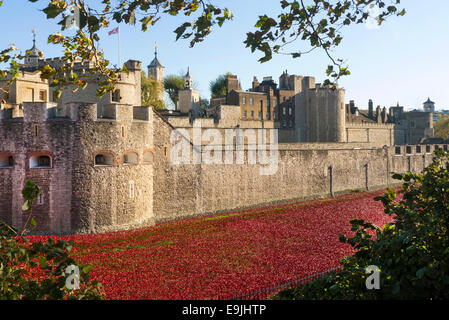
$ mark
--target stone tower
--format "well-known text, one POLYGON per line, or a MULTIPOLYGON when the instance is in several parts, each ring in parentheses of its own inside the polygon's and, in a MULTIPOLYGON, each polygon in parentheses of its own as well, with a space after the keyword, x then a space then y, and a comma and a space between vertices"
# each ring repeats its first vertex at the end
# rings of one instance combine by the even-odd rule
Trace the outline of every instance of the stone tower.
POLYGON ((157 57, 157 46, 155 42, 155 57, 152 62, 148 65, 148 75, 149 79, 150 77, 159 82, 161 86, 161 89, 158 95, 159 99, 163 101, 164 97, 164 86, 163 82, 164 78, 164 67, 157 57))
POLYGON ((427 101, 423 103, 423 108, 424 110, 422 111, 427 112, 435 112, 435 104, 434 102, 430 100, 430 96, 427 101))
POLYGON ((190 71, 188 66, 187 74, 184 77, 184 89, 193 89, 193 78, 190 74, 190 71))
POLYGON ((190 74, 189 67, 187 73, 184 77, 184 89, 179 91, 178 96, 179 94, 178 109, 183 113, 190 113, 194 118, 199 116, 199 106, 200 100, 198 91, 193 89, 193 78, 190 74))

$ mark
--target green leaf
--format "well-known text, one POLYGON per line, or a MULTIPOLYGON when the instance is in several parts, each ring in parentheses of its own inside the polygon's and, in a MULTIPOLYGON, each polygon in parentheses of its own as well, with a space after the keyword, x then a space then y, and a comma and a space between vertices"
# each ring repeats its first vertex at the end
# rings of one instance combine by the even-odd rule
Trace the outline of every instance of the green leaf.
POLYGON ((22 206, 22 210, 25 211, 27 211, 31 209, 30 201, 28 200, 26 200, 22 206))

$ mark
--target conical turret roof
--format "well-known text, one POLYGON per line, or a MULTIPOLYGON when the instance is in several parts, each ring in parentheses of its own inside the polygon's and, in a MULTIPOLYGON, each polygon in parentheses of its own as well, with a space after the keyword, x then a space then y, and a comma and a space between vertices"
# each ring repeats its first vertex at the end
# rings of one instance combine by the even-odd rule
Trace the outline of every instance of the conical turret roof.
POLYGON ((426 104, 436 104, 434 102, 430 100, 430 97, 428 97, 427 101, 423 103, 426 104))

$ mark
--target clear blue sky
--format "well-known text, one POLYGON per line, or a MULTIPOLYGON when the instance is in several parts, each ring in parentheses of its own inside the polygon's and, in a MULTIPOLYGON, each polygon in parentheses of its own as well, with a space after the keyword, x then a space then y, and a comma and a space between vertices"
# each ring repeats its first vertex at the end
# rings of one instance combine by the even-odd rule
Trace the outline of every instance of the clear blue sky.
MULTIPOLYGON (((355 100, 358 106, 365 107, 369 98, 373 99, 375 105, 390 106, 398 102, 408 109, 421 108, 424 101, 429 97, 436 102, 437 109, 449 109, 449 83, 448 79, 449 65, 449 40, 447 32, 449 28, 449 0, 404 0, 402 4, 408 12, 404 17, 393 17, 378 29, 369 29, 364 25, 358 25, 345 30, 343 42, 334 55, 346 59, 352 74, 339 82, 346 90, 346 101, 355 100)), ((325 79, 324 71, 329 62, 323 53, 317 51, 300 59, 294 59, 288 56, 276 55, 269 63, 259 64, 260 53, 253 54, 243 43, 247 31, 252 30, 258 15, 277 13, 280 7, 278 0, 222 0, 213 2, 226 5, 234 14, 234 19, 221 28, 217 26, 211 35, 192 49, 185 40, 175 41, 174 29, 184 21, 183 17, 165 17, 146 32, 140 32, 140 26, 121 25, 121 63, 129 59, 141 60, 146 67, 154 57, 154 41, 158 43, 158 56, 165 67, 165 74, 177 74, 189 66, 192 74, 199 86, 201 96, 209 97, 209 81, 228 71, 238 75, 244 89, 250 88, 253 77, 273 76, 277 80, 284 69, 291 74, 316 76, 318 83, 325 79)), ((46 19, 38 9, 43 8, 45 1, 32 4, 25 0, 6 0, 0 10, 0 20, 4 31, 0 40, 0 48, 4 48, 13 43, 23 51, 30 48, 32 43, 31 29, 37 29, 37 44, 47 57, 60 56, 61 52, 57 46, 47 44, 47 35, 59 30, 56 21, 46 19)), ((117 35, 108 36, 106 31, 101 33, 101 45, 111 63, 117 63, 117 35)), ((117 27, 114 22, 109 29, 117 27)))

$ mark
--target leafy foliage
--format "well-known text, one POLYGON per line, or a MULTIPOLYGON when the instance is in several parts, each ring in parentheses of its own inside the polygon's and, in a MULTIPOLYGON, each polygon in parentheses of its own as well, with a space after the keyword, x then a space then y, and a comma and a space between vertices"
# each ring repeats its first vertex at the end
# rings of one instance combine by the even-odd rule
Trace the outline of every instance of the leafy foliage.
MULTIPOLYGON (((72 0, 28 0, 32 3, 41 2, 46 3, 46 7, 42 10, 47 19, 58 19, 62 31, 72 27, 68 22, 71 18, 69 11, 77 12, 78 28, 74 36, 64 36, 58 32, 48 36, 48 42, 63 47, 63 57, 65 64, 57 68, 47 65, 41 68, 42 78, 50 80, 50 86, 57 87, 56 98, 61 94, 61 90, 71 85, 77 86, 74 90, 83 89, 88 85, 85 77, 97 77, 99 84, 96 96, 101 97, 105 94, 113 91, 118 80, 120 71, 127 71, 119 66, 115 68, 108 68, 109 62, 98 48, 99 36, 99 31, 110 27, 111 22, 134 25, 140 23, 142 31, 146 31, 161 19, 162 14, 175 16, 182 13, 189 20, 175 30, 177 38, 191 38, 190 46, 202 41, 211 31, 214 24, 221 26, 227 20, 233 19, 229 10, 225 8, 221 9, 201 0, 181 0, 171 1, 159 0, 143 1, 139 0, 129 1, 120 0, 114 3, 110 0, 94 1, 72 0), (92 62, 91 74, 83 76, 75 72, 73 68, 75 61, 92 62), (137 16, 143 17, 137 22, 137 16)), ((18 49, 12 46, 0 52, 0 62, 8 62, 12 65, 8 72, 0 71, 0 77, 9 77, 11 83, 19 76, 19 66, 17 61, 21 60, 25 57, 13 51, 18 49)))
POLYGON ((387 215, 394 217, 394 222, 387 224, 381 229, 373 224, 360 220, 351 220, 353 235, 350 239, 340 234, 340 241, 347 243, 357 250, 356 254, 342 259, 343 271, 310 283, 300 288, 282 292, 274 299, 449 299, 449 153, 437 149, 432 164, 421 173, 416 174, 408 172, 404 174, 395 174, 393 178, 404 181, 399 193, 403 198, 399 200, 394 190, 390 189, 385 195, 375 198, 383 203, 387 215), (380 270, 380 290, 367 290, 365 283, 366 279, 369 274, 365 273, 365 268, 371 265, 377 266, 380 270), (377 238, 372 238, 374 231, 377 238))
MULTIPOLYGON (((0 299, 8 300, 31 299, 35 300, 48 299, 103 299, 103 288, 97 281, 89 281, 91 266, 78 263, 68 256, 73 246, 73 241, 68 242, 61 240, 55 241, 51 238, 44 242, 32 242, 23 234, 28 231, 27 226, 31 216, 31 213, 20 235, 16 229, 0 221, 0 299), (75 266, 79 269, 79 277, 69 271, 75 266)), ((32 182, 28 180, 22 194, 25 200, 24 208, 31 212, 33 201, 35 201, 40 193, 39 187, 32 182)), ((31 225, 36 226, 35 220, 31 217, 31 225)))
POLYGON ((182 76, 178 75, 167 75, 164 79, 164 86, 165 90, 169 96, 174 105, 177 106, 178 101, 179 97, 178 96, 178 92, 184 88, 184 80, 182 76))
POLYGON ((159 99, 159 94, 163 92, 163 88, 161 83, 151 77, 146 77, 145 72, 141 72, 141 96, 142 106, 153 106, 157 110, 161 110, 166 109, 165 102, 159 99))
POLYGON ((447 139, 449 138, 449 119, 448 117, 444 117, 434 124, 434 129, 435 131, 434 136, 438 138, 447 139))
MULTIPOLYGON (((233 15, 228 8, 215 5, 211 1, 195 0, 133 0, 127 1, 121 0, 114 3, 110 0, 94 1, 72 0, 28 0, 33 3, 38 2, 46 4, 42 11, 48 19, 58 19, 62 31, 71 27, 69 10, 79 13, 79 27, 74 36, 63 36, 60 32, 48 36, 48 42, 62 47, 64 63, 56 69, 48 65, 41 67, 42 78, 50 80, 50 85, 56 88, 56 99, 67 86, 75 86, 74 91, 85 88, 88 83, 86 77, 97 77, 98 84, 97 97, 113 91, 118 80, 120 71, 128 71, 119 67, 108 68, 109 62, 98 49, 99 33, 102 29, 110 28, 111 23, 140 24, 142 32, 153 26, 165 15, 171 16, 184 15, 187 20, 175 29, 176 39, 190 39, 191 48, 211 33, 215 25, 222 26, 226 21, 232 20, 233 15), (75 61, 93 62, 92 74, 88 75, 76 74, 73 68, 75 61)), ((346 0, 342 1, 318 0, 308 0, 292 1, 280 0, 282 13, 275 17, 271 17, 266 14, 260 17, 255 25, 256 31, 247 33, 245 44, 253 52, 257 50, 264 54, 260 62, 269 61, 274 53, 290 54, 295 59, 318 48, 323 49, 333 63, 327 69, 327 74, 333 81, 328 79, 323 84, 331 84, 342 76, 351 74, 341 59, 335 59, 330 52, 340 44, 343 38, 342 29, 350 25, 363 23, 370 19, 369 10, 375 7, 380 9, 379 15, 375 18, 380 25, 387 17, 394 15, 401 16, 406 12, 398 7, 400 0, 346 0), (298 40, 309 45, 307 49, 284 52, 286 46, 298 40)), ((11 67, 8 71, 0 71, 0 77, 8 77, 11 83, 19 76, 19 66, 18 61, 24 59, 15 46, 12 45, 0 52, 0 62, 10 63, 11 67)))
POLYGON ((232 73, 228 72, 227 73, 220 75, 214 80, 210 81, 209 86, 209 87, 211 94, 211 98, 223 97, 226 96, 227 92, 227 77, 228 75, 232 75, 232 73))
POLYGON ((333 58, 332 51, 343 41, 342 29, 352 24, 359 24, 364 23, 371 19, 375 19, 379 25, 384 22, 386 18, 392 15, 401 16, 405 14, 405 10, 398 7, 400 0, 346 0, 340 1, 318 0, 312 0, 288 1, 280 1, 283 12, 276 17, 271 17, 266 14, 260 17, 255 26, 256 31, 247 33, 245 43, 253 53, 256 49, 265 55, 258 61, 263 62, 271 60, 273 53, 289 54, 294 58, 298 58, 319 48, 323 49, 333 64, 327 67, 326 74, 334 80, 327 79, 323 84, 331 84, 342 76, 349 75, 350 72, 342 59, 333 58), (283 51, 289 45, 298 40, 302 41, 303 50, 283 51), (379 8, 379 15, 371 18, 370 13, 375 8, 379 8))

